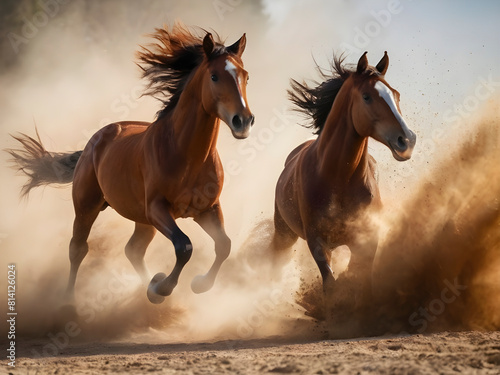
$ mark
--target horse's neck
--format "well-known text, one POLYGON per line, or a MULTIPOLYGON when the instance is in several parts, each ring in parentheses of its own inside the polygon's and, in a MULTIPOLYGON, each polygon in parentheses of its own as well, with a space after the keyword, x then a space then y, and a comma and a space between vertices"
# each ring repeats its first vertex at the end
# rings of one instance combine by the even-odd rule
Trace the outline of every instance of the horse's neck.
POLYGON ((159 147, 174 147, 178 161, 184 160, 191 165, 198 163, 203 164, 207 159, 215 150, 219 129, 220 120, 216 117, 208 114, 203 108, 199 92, 201 90, 192 83, 187 84, 174 109, 169 113, 165 115, 163 119, 158 120, 158 130, 155 136, 161 138, 159 147))
POLYGON ((369 170, 368 165, 368 139, 357 134, 352 121, 351 110, 351 101, 348 94, 350 90, 341 90, 336 99, 322 131, 317 141, 317 152, 319 172, 323 179, 337 186, 344 186, 350 183, 364 179, 369 170))
POLYGON ((180 152, 186 155, 186 157, 193 157, 200 158, 204 161, 215 150, 219 129, 220 120, 216 117, 209 114, 204 110, 199 93, 200 89, 196 88, 186 87, 179 100, 172 114, 173 129, 175 142, 180 152))

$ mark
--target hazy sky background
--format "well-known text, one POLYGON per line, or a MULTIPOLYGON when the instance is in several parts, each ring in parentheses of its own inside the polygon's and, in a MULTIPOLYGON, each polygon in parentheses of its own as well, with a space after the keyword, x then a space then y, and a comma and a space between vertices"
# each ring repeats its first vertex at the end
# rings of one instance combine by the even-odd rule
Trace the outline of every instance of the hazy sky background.
MULTIPOLYGON (((32 134, 35 122, 48 148, 56 150, 81 149, 96 130, 108 123, 120 120, 152 120, 160 104, 151 98, 139 98, 144 84, 140 79, 134 56, 139 44, 149 43, 145 34, 162 25, 178 21, 216 31, 230 44, 246 32, 249 40, 243 59, 250 74, 248 100, 257 118, 252 137, 244 142, 233 140, 226 128, 222 130, 219 148, 225 165, 235 161, 238 167, 226 174, 226 196, 237 195, 240 184, 255 192, 266 192, 262 210, 248 209, 249 220, 260 211, 272 211, 272 192, 283 161, 290 150, 312 134, 295 124, 305 121, 291 112, 285 93, 291 79, 317 79, 313 58, 326 69, 333 53, 347 52, 346 62, 356 63, 362 52, 369 51, 369 61, 375 66, 386 49, 391 57, 387 79, 401 94, 401 105, 409 126, 419 135, 413 161, 398 164, 383 146, 372 142, 370 148, 379 161, 382 174, 381 185, 388 192, 400 191, 404 181, 419 175, 417 167, 430 162, 441 153, 441 140, 451 138, 500 89, 498 68, 500 61, 500 1, 398 1, 250 0, 107 2, 67 1, 61 4, 47 0, 41 3, 27 1, 12 13, 1 18, 10 20, 4 28, 2 61, 9 62, 0 77, 2 148, 16 145, 7 134, 19 131, 32 134), (264 166, 269 170, 265 181, 255 177, 264 166), (14 36, 24 38, 22 43, 12 41, 14 36), (458 120, 467 120, 460 127, 458 120), (281 126, 270 128, 275 122, 281 126)), ((6 155, 2 154, 2 177, 11 181, 2 202, 12 212, 21 213, 16 191, 23 180, 6 167, 6 155)), ((0 232, 7 232, 18 224, 8 214, 0 219, 0 232)))

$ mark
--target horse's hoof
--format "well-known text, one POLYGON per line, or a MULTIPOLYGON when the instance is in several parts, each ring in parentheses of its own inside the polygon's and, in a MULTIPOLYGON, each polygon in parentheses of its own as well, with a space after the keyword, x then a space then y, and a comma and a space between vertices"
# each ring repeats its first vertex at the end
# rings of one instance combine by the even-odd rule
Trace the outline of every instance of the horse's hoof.
POLYGON ((208 282, 206 281, 206 277, 203 275, 198 275, 193 279, 191 284, 191 288, 194 293, 199 294, 206 292, 211 289, 213 285, 213 280, 212 282, 208 282))
POLYGON ((147 296, 150 302, 154 304, 158 304, 162 303, 165 299, 165 297, 161 295, 159 295, 156 291, 156 287, 158 283, 166 278, 166 275, 163 273, 157 273, 152 279, 150 283, 149 284, 147 291, 147 296))

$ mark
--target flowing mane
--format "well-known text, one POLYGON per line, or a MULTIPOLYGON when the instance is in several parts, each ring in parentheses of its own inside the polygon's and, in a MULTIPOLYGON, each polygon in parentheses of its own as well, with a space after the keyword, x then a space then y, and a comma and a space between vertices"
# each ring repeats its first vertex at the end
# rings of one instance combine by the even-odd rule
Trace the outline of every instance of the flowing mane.
MULTIPOLYGON (((351 74, 355 72, 355 69, 349 69, 343 64, 345 57, 341 55, 334 57, 330 67, 330 72, 326 72, 316 64, 316 68, 324 82, 320 83, 314 80, 312 88, 306 82, 300 83, 295 80, 291 79, 291 87, 288 91, 289 98, 296 107, 295 110, 306 115, 306 117, 312 119, 312 123, 303 127, 315 129, 315 134, 320 134, 323 128, 334 101, 344 82, 351 74)), ((371 74, 377 74, 374 69, 369 69, 364 73, 371 74)))
MULTIPOLYGON (((177 103, 184 87, 194 69, 202 63, 204 57, 203 44, 203 36, 197 35, 183 25, 175 24, 170 31, 166 25, 162 28, 156 28, 154 33, 149 35, 159 42, 146 47, 142 46, 137 55, 139 61, 138 65, 142 70, 142 76, 150 81, 143 95, 150 95, 161 101, 164 106, 157 114, 158 119, 174 108, 177 103)), ((222 43, 219 36, 215 33, 215 47, 211 57, 215 57, 226 53, 226 49, 222 43)), ((208 33, 204 30, 199 29, 200 32, 208 33)))

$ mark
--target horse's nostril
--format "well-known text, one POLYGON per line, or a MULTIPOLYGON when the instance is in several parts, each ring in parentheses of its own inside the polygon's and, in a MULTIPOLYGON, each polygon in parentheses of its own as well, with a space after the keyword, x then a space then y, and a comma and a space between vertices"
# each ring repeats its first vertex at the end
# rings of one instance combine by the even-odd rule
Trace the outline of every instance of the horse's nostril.
POLYGON ((242 126, 242 122, 240 117, 237 115, 235 115, 232 120, 232 123, 235 128, 238 128, 242 126))
POLYGON ((401 136, 399 136, 397 140, 398 147, 401 151, 405 151, 407 149, 408 145, 406 139, 401 136))
POLYGON ((254 125, 255 120, 255 116, 253 115, 251 115, 251 125, 254 125))

